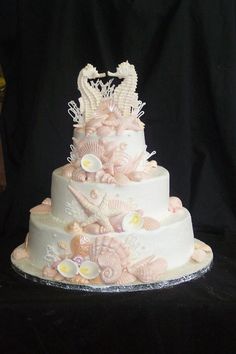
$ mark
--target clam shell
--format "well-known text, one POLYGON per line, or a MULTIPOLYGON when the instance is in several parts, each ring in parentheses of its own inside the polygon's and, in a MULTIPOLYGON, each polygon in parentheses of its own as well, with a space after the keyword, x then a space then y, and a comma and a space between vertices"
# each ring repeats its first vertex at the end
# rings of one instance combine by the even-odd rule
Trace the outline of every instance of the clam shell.
POLYGON ((81 167, 87 172, 95 172, 99 171, 102 167, 102 163, 100 159, 95 155, 91 154, 86 154, 82 157, 81 162, 81 167))
POLYGON ((82 157, 87 154, 91 154, 97 156, 98 158, 102 158, 104 153, 104 146, 100 143, 98 141, 90 140, 87 139, 79 142, 75 139, 76 143, 76 147, 78 152, 79 157, 82 157))
POLYGON ((72 278, 78 274, 78 264, 70 259, 64 259, 64 260, 60 262, 57 266, 57 271, 64 277, 68 278, 72 278))
POLYGON ((84 278, 89 280, 90 279, 95 279, 99 274, 99 268, 97 264, 97 263, 90 261, 85 261, 83 262, 82 262, 78 270, 78 273, 84 278))
POLYGON ((130 212, 124 216, 123 220, 122 221, 122 227, 124 231, 134 231, 138 230, 142 228, 144 223, 143 219, 140 213, 139 213, 135 211, 134 212, 130 212))
POLYGON ((144 220, 143 227, 146 230, 154 230, 159 228, 160 226, 160 225, 159 221, 153 218, 149 217, 143 217, 143 222, 144 220))

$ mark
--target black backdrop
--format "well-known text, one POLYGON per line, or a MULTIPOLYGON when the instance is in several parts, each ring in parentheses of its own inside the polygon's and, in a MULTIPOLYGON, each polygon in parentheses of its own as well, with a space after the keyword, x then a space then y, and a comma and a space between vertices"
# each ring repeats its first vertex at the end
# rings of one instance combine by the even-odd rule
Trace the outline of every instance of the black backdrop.
MULTIPOLYGON (((146 343, 143 337, 140 346, 144 352, 151 345, 156 345, 156 350, 148 349, 147 353, 177 353, 173 343, 184 344, 179 353, 209 352, 211 344, 221 332, 218 326, 226 328, 224 338, 218 339, 218 349, 233 354, 231 345, 233 334, 229 328, 233 327, 235 311, 233 291, 235 262, 236 208, 236 66, 236 1, 204 0, 108 0, 83 0, 54 1, 6 0, 0 2, 0 59, 7 82, 6 96, 0 121, 7 177, 7 190, 0 195, 0 228, 3 239, 1 247, 2 258, 6 263, 6 273, 2 280, 7 305, 16 316, 2 334, 2 339, 12 332, 18 338, 23 331, 31 328, 32 340, 24 341, 36 349, 36 353, 65 352, 67 342, 68 353, 81 352, 76 349, 76 326, 81 325, 79 317, 85 322, 84 326, 88 326, 86 312, 93 313, 96 302, 100 306, 96 316, 91 314, 91 321, 96 319, 103 337, 103 353, 127 353, 123 346, 116 351, 112 345, 105 346, 105 334, 111 335, 112 313, 116 314, 116 325, 120 336, 123 328, 126 332, 123 343, 130 354, 133 342, 134 353, 138 351, 142 331, 141 316, 145 327, 150 326, 151 333, 145 328, 146 343), (88 62, 96 66, 100 72, 115 69, 116 65, 127 59, 135 65, 139 76, 138 90, 140 99, 147 102, 143 119, 146 124, 145 132, 149 150, 157 150, 157 161, 171 172, 171 194, 179 196, 191 212, 195 231, 214 246, 216 251, 216 265, 207 281, 184 286, 159 294, 117 298, 68 295, 56 290, 39 288, 20 282, 9 269, 8 254, 11 248, 23 240, 28 227, 28 210, 50 194, 51 172, 57 167, 66 163, 72 136, 72 121, 67 112, 67 102, 78 97, 76 81, 79 70, 88 62), (63 346, 61 340, 54 338, 72 321, 73 343, 66 339, 63 346), (52 325, 50 334, 56 342, 52 344, 44 329, 47 316, 52 325), (78 318, 69 317, 67 309, 69 298, 71 316, 78 312, 78 318), (53 308, 53 302, 59 304, 64 301, 63 309, 53 308), (103 309, 107 317, 107 328, 99 316, 103 317, 103 309), (180 340, 179 336, 185 332, 187 340, 180 340), (30 294, 25 300, 29 308, 25 308, 24 293, 30 294), (185 304, 184 293, 190 296, 185 304), (87 305, 82 307, 81 302, 85 298, 87 305), (203 317, 206 312, 210 316, 207 320, 203 317), (197 317, 197 324, 189 326, 197 317), (19 297, 14 296, 17 286, 19 297), (58 324, 59 332, 52 329, 58 324), (43 312, 36 307, 39 302, 43 312), (137 327, 131 330, 134 321, 137 327), (51 305, 45 309, 46 301, 51 305), (127 332, 131 339, 129 343, 127 332)), ((88 343, 99 343, 96 327, 93 322, 93 335, 80 326, 80 346, 84 349, 88 343)), ((7 314, 2 317, 3 322, 9 318, 7 314)), ((68 328, 65 335, 71 336, 68 328)), ((29 348, 21 351, 28 354, 29 348)))

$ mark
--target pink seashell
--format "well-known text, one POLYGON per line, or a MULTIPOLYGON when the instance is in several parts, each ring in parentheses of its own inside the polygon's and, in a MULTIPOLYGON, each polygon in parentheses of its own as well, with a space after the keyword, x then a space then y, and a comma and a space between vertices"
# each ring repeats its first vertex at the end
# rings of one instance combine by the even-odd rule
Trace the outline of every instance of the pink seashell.
POLYGON ((125 270, 124 270, 121 275, 117 282, 115 283, 119 285, 124 285, 131 284, 135 282, 137 278, 132 274, 125 270))
POLYGON ((191 258, 195 261, 199 263, 201 263, 206 257, 206 252, 204 250, 198 249, 194 251, 191 258))
POLYGON ((132 203, 127 201, 115 198, 108 200, 108 208, 110 209, 117 210, 121 213, 126 213, 132 210, 134 210, 134 207, 132 203))
POLYGON ((94 189, 90 191, 90 197, 93 199, 97 199, 98 197, 98 191, 95 189, 94 189))
POLYGON ((84 278, 80 275, 76 275, 75 277, 68 279, 71 283, 80 284, 85 284, 83 285, 89 284, 89 280, 84 278))
POLYGON ((122 273, 122 268, 121 261, 119 255, 116 254, 111 252, 107 252, 107 253, 99 255, 97 260, 99 267, 100 265, 101 271, 100 276, 104 283, 108 284, 112 284, 118 281, 122 273))
POLYGON ((87 173, 87 182, 95 182, 95 177, 96 173, 90 172, 91 173, 87 173))
POLYGON ((143 217, 144 225, 143 223, 143 228, 146 230, 154 230, 159 228, 160 226, 160 225, 159 221, 153 218, 149 217, 143 217))
POLYGON ((98 127, 97 132, 96 130, 98 136, 102 136, 103 137, 111 135, 114 133, 114 128, 111 126, 103 126, 99 128, 98 127))
POLYGON ((113 216, 109 218, 110 222, 114 229, 114 231, 118 232, 122 232, 123 231, 122 228, 122 221, 124 217, 125 214, 118 214, 120 215, 113 216))
POLYGON ((77 168, 76 170, 75 168, 72 174, 72 179, 76 181, 85 182, 87 176, 85 170, 84 172, 81 168, 77 168))
POLYGON ((128 176, 130 180, 135 181, 140 181, 144 179, 145 178, 145 174, 143 172, 139 171, 134 171, 130 173, 129 172, 128 176))
POLYGON ((65 279, 62 275, 57 272, 57 274, 52 278, 56 281, 63 281, 65 279))
POLYGON ((174 213, 183 207, 181 200, 177 197, 170 197, 169 199, 169 203, 168 210, 174 213))
POLYGON ((165 259, 161 258, 154 259, 154 257, 149 257, 145 259, 144 260, 137 263, 128 268, 128 271, 132 274, 136 276, 141 282, 148 283, 154 282, 158 280, 160 274, 164 273, 166 270, 168 265, 165 259))
POLYGON ((51 206, 46 204, 41 204, 39 205, 38 205, 30 209, 30 213, 35 214, 47 214, 51 212, 51 206))
POLYGON ((65 230, 66 228, 66 232, 67 231, 71 233, 82 233, 82 229, 79 224, 78 222, 74 221, 70 223, 66 226, 65 230))
POLYGON ((28 252, 27 251, 24 247, 19 247, 15 249, 12 254, 13 259, 18 260, 25 259, 23 258, 28 258, 29 256, 28 252))
POLYGON ((101 178, 100 182, 105 183, 111 184, 116 182, 113 176, 108 173, 105 173, 101 178))
POLYGON ((130 156, 126 153, 123 151, 115 151, 113 155, 114 167, 115 173, 121 173, 126 174, 132 171, 132 160, 130 156))
POLYGON ((118 256, 121 262, 122 268, 126 267, 128 263, 129 252, 127 248, 122 242, 117 240, 113 237, 107 236, 98 236, 90 248, 90 260, 96 262, 97 262, 99 256, 103 254, 108 253, 118 256))
POLYGON ((55 269, 45 266, 42 271, 42 274, 44 277, 53 278, 58 274, 56 269, 55 269))
POLYGON ((72 177, 72 174, 74 170, 74 166, 72 164, 68 164, 62 167, 62 176, 70 178, 72 177))
POLYGON ((117 184, 122 185, 128 185, 126 184, 130 183, 130 181, 129 176, 128 178, 125 174, 121 173, 116 173, 114 177, 117 184))
POLYGON ((42 202, 42 204, 46 205, 50 205, 51 207, 51 198, 45 198, 42 202))
POLYGON ((83 228, 84 232, 94 234, 100 234, 105 232, 103 231, 105 231, 103 226, 101 226, 97 223, 95 223, 87 225, 83 228))
POLYGON ((85 155, 88 154, 92 154, 96 156, 101 159, 102 159, 104 152, 104 148, 102 144, 97 141, 90 139, 92 140, 88 140, 87 138, 77 143, 76 142, 76 146, 79 157, 81 158, 85 155))

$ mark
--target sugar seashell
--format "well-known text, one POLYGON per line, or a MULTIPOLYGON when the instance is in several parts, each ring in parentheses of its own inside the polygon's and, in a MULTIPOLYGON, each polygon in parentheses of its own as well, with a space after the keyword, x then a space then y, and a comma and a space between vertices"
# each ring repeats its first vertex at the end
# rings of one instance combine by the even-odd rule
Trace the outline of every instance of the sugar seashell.
POLYGON ((86 154, 82 157, 81 162, 81 167, 87 172, 95 172, 99 171, 102 167, 102 163, 100 159, 96 156, 92 154, 86 154))
POLYGON ((78 168, 74 169, 74 170, 72 174, 72 179, 76 181, 83 182, 86 180, 86 172, 82 170, 80 169, 82 168, 78 168))
POLYGON ((79 275, 74 276, 76 277, 70 278, 70 280, 71 282, 77 284, 81 284, 86 285, 90 283, 88 279, 83 278, 82 276, 78 274, 79 275))
POLYGON ((98 265, 94 262, 90 261, 83 261, 78 269, 78 272, 83 278, 88 279, 95 279, 99 274, 99 269, 98 265))
POLYGON ((122 223, 122 229, 125 231, 134 231, 138 230, 142 228, 144 222, 142 217, 138 212, 134 211, 132 212, 130 212, 124 216, 122 223))
POLYGON ((149 257, 139 262, 130 267, 129 268, 129 272, 137 277, 141 282, 148 283, 154 282, 158 280, 160 274, 164 273, 166 270, 168 266, 167 262, 164 258, 160 258, 154 259, 153 257, 149 257))
POLYGON ((70 247, 73 257, 77 256, 78 255, 85 257, 89 254, 90 248, 90 244, 91 243, 87 242, 82 243, 82 238, 79 234, 72 239, 70 243, 70 247))
POLYGON ((64 176, 70 178, 71 178, 74 170, 74 166, 71 164, 66 164, 66 165, 62 167, 62 176, 64 176))
POLYGON ((103 127, 99 127, 96 132, 97 132, 97 135, 103 137, 111 135, 114 133, 114 128, 111 126, 101 126, 103 127))
POLYGON ((169 203, 168 210, 174 213, 176 212, 183 207, 182 202, 178 197, 170 197, 169 199, 169 203))
POLYGON ((54 278, 56 276, 57 272, 57 270, 50 267, 45 266, 42 271, 42 275, 49 278, 54 278))
POLYGON ((18 260, 26 258, 30 257, 29 256, 28 251, 23 247, 19 247, 15 249, 12 254, 13 259, 18 260))
POLYGON ((78 152, 79 157, 81 157, 81 158, 85 155, 90 154, 94 155, 99 158, 99 159, 103 157, 104 152, 104 148, 103 144, 98 141, 90 140, 87 139, 79 142, 75 139, 74 141, 76 141, 76 148, 78 152))
POLYGON ((145 174, 143 172, 139 171, 134 171, 130 173, 129 172, 129 176, 128 174, 130 180, 134 181, 138 181, 137 182, 142 180, 143 178, 144 180, 145 174))
POLYGON ((72 278, 76 275, 78 274, 78 264, 70 259, 64 259, 64 260, 60 262, 57 266, 57 271, 64 277, 68 278, 72 278))
POLYGON ((84 226, 83 231, 87 233, 96 234, 106 233, 105 232, 105 228, 97 223, 92 223, 94 224, 91 224, 84 226))
POLYGON ((132 203, 127 201, 125 201, 121 199, 115 198, 113 198, 108 200, 108 208, 110 209, 119 211, 120 213, 122 212, 126 213, 129 212, 134 208, 132 203))
POLYGON ((93 199, 97 199, 98 197, 98 191, 95 189, 94 189, 90 191, 90 197, 93 199))
POLYGON ((143 217, 143 228, 146 230, 154 230, 159 228, 160 226, 160 225, 159 221, 153 218, 149 217, 143 217))
POLYGON ((59 273, 58 273, 52 278, 56 281, 63 281, 64 280, 64 276, 63 276, 59 273))
POLYGON ((65 229, 67 229, 65 230, 71 233, 82 233, 83 230, 82 229, 80 226, 80 224, 76 221, 72 221, 74 222, 71 222, 67 225, 65 229))
POLYGON ((100 276, 103 281, 107 284, 111 284, 116 283, 121 276, 122 272, 122 266, 120 258, 117 254, 107 252, 104 254, 100 254, 98 257, 98 263, 101 269, 101 273, 100 276))
POLYGON ((116 173, 114 177, 116 182, 117 182, 117 184, 122 185, 126 185, 131 182, 130 181, 130 180, 125 174, 121 173, 116 173))
POLYGON ((198 263, 201 263, 206 257, 206 252, 204 250, 198 249, 194 251, 191 258, 198 263))
POLYGON ((118 240, 113 237, 107 236, 97 236, 93 244, 91 245, 90 252, 89 257, 90 255, 90 260, 97 262, 100 255, 108 253, 119 256, 120 261, 123 269, 124 268, 128 265, 129 252, 128 248, 124 245, 124 243, 118 240))
POLYGON ((50 205, 51 207, 51 198, 45 198, 42 202, 43 205, 50 205))
POLYGON ((43 204, 39 204, 41 205, 38 205, 30 209, 30 213, 35 214, 47 214, 51 212, 51 206, 49 205, 43 204))
POLYGON ((118 285, 124 285, 131 284, 136 281, 137 278, 132 274, 125 270, 126 271, 123 271, 120 277, 117 282, 118 285))

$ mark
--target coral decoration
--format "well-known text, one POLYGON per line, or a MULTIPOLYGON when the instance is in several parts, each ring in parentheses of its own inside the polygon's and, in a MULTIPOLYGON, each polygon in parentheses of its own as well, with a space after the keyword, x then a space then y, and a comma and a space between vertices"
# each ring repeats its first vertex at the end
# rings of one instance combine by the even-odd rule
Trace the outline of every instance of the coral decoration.
POLYGON ((47 214, 51 212, 51 205, 47 204, 43 204, 43 203, 41 204, 36 206, 30 209, 30 213, 35 214, 47 214))
POLYGON ((177 197, 170 197, 169 199, 169 203, 168 210, 173 213, 177 212, 178 210, 182 209, 183 206, 181 200, 177 197))

